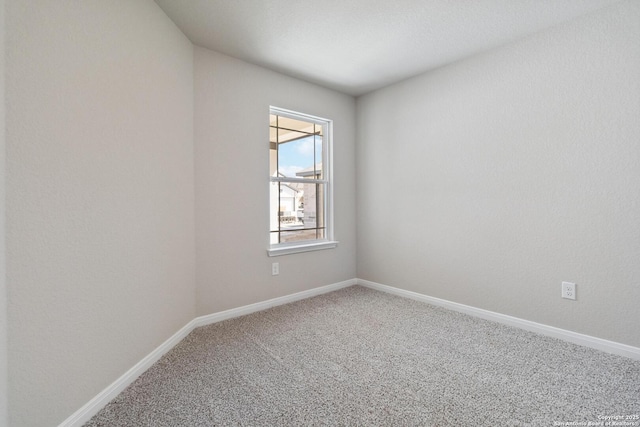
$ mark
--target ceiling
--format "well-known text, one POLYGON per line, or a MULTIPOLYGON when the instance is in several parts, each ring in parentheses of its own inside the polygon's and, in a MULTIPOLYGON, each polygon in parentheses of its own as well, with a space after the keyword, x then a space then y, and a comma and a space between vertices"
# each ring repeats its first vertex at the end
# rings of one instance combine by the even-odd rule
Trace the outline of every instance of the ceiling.
POLYGON ((615 3, 621 0, 154 0, 194 44, 355 96, 510 42, 615 3))

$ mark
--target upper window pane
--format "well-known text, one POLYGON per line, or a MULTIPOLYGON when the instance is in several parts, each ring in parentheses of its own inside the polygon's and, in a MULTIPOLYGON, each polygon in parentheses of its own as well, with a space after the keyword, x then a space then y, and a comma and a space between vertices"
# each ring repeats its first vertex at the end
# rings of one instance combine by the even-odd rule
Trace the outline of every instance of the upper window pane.
POLYGON ((323 179, 322 172, 323 144, 323 125, 312 122, 295 119, 289 117, 270 114, 270 147, 272 151, 270 159, 270 172, 272 176, 301 178, 323 179))

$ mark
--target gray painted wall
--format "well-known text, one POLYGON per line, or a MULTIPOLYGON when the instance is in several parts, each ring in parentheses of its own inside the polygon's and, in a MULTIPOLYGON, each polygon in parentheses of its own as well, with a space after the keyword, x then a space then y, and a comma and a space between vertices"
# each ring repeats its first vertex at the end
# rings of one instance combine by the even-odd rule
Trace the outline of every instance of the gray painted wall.
POLYGON ((5 228, 5 202, 6 198, 5 183, 5 172, 6 168, 5 155, 6 148, 5 133, 5 46, 4 42, 5 36, 5 0, 0 0, 0 426, 8 425, 8 360, 7 322, 8 324, 6 297, 6 261, 5 228))
POLYGON ((352 97, 270 71, 203 48, 195 47, 195 135, 197 284, 197 314, 203 315, 354 278, 355 270, 355 101, 352 97), (270 105, 302 112, 334 120, 334 167, 335 237, 340 243, 336 249, 269 258, 266 252, 269 240, 268 231, 269 181, 268 118, 270 105), (280 263, 280 276, 271 276, 271 262, 280 263))
POLYGON ((640 302, 640 119, 640 2, 628 1, 534 36, 374 92, 358 99, 357 185, 358 195, 358 277, 368 280, 639 347, 640 302), (577 282, 577 302, 560 299, 560 281, 577 282))
POLYGON ((195 317, 194 182, 193 151, 193 46, 153 1, 130 0, 82 2, 8 0, 6 5, 7 205, 7 261, 9 306, 10 424, 14 426, 53 426, 64 420, 195 317))

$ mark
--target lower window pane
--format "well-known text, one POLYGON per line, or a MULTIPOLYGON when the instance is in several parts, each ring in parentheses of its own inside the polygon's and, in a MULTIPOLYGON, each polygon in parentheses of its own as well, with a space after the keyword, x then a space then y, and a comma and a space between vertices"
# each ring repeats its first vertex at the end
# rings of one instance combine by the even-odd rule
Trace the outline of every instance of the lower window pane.
POLYGON ((272 232, 271 243, 278 243, 299 242, 309 240, 324 239, 324 229, 305 229, 301 230, 292 230, 288 231, 272 232))
POLYGON ((292 182, 272 182, 270 194, 270 218, 271 244, 283 243, 310 240, 325 239, 324 220, 324 202, 325 184, 312 182, 308 183, 292 182))

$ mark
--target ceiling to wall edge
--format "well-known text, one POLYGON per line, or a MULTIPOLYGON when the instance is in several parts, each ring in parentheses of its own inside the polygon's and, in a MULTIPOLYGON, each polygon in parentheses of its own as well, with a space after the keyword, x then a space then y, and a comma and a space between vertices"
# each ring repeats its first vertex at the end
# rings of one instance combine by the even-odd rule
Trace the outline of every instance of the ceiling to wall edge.
POLYGON ((397 78, 380 84, 376 83, 348 84, 312 76, 296 70, 295 67, 286 67, 263 60, 248 58, 244 55, 231 52, 226 49, 218 49, 189 35, 190 31, 180 24, 180 19, 175 19, 171 15, 170 11, 163 7, 163 0, 154 0, 164 13, 185 36, 195 46, 221 54, 238 60, 333 91, 356 98, 367 94, 420 76, 461 62, 474 57, 515 44, 557 27, 565 25, 614 6, 626 0, 603 0, 594 7, 587 7, 581 12, 544 25, 531 31, 524 31, 513 36, 461 55, 455 56, 445 61, 441 61, 433 66, 417 69, 408 74, 401 75, 397 78))

